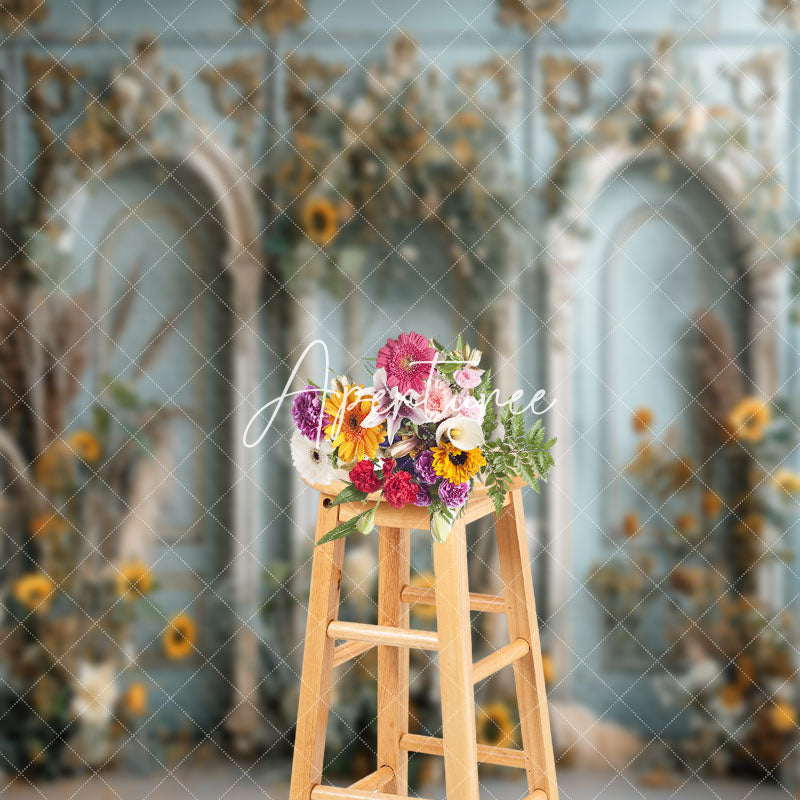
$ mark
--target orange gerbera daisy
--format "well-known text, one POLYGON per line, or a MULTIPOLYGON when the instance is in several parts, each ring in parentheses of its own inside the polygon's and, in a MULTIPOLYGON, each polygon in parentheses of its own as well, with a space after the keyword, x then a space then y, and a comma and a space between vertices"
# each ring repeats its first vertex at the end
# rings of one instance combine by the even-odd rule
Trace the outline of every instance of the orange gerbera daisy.
POLYGON ((372 397, 363 395, 363 386, 346 386, 326 398, 325 411, 332 421, 325 427, 326 437, 330 439, 333 447, 337 452, 339 461, 346 464, 366 457, 371 459, 375 457, 378 446, 385 436, 385 428, 384 424, 369 428, 365 428, 360 425, 370 412, 373 404, 372 397))

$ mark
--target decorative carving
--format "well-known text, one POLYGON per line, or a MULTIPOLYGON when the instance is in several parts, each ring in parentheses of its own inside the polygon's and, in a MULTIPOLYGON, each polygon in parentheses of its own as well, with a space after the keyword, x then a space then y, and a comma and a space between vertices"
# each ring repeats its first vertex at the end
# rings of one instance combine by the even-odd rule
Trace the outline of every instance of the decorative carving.
POLYGON ((770 24, 784 23, 791 28, 796 28, 800 27, 800 0, 765 0, 762 15, 766 22, 770 24))
POLYGON ((332 84, 346 72, 346 68, 341 65, 326 63, 313 56, 301 56, 293 54, 286 58, 287 76, 286 107, 293 125, 307 128, 318 111, 320 105, 319 98, 324 96, 332 84))
POLYGON ((285 29, 297 26, 304 22, 308 15, 305 0, 239 0, 237 18, 244 24, 251 27, 258 23, 266 33, 271 36, 277 35, 285 29))
POLYGON ((498 21, 506 25, 520 25, 528 34, 533 35, 537 33, 548 24, 554 22, 561 22, 565 19, 566 0, 498 0, 498 21))
POLYGON ((262 60, 260 56, 239 57, 226 66, 205 68, 201 73, 201 78, 209 85, 216 110, 225 117, 236 120, 235 145, 240 152, 246 152, 253 134, 255 121, 263 109, 263 92, 259 91, 262 84, 261 70, 262 60))
POLYGON ((758 53, 735 67, 725 70, 723 74, 731 81, 735 100, 741 111, 757 120, 758 126, 756 146, 754 152, 764 168, 769 169, 774 161, 775 153, 775 133, 777 127, 774 123, 779 90, 778 73, 783 61, 783 57, 780 51, 758 53))
POLYGON ((54 129, 54 118, 67 111, 73 99, 74 86, 85 74, 85 69, 68 67, 51 56, 40 57, 33 53, 27 53, 24 59, 27 92, 26 105, 31 114, 31 127, 37 143, 38 153, 32 183, 35 192, 36 214, 37 221, 41 221, 46 200, 52 196, 54 173, 59 154, 56 144, 57 135, 54 129))
POLYGON ((48 13, 46 6, 46 0, 1 0, 0 5, 0 26, 8 33, 13 35, 25 29, 28 25, 40 22, 47 17, 48 13))
POLYGON ((146 34, 135 43, 130 63, 116 72, 108 98, 101 100, 93 95, 88 98, 81 122, 70 130, 67 137, 69 153, 77 160, 79 173, 84 173, 93 165, 104 166, 121 150, 133 144, 153 146, 157 135, 156 120, 160 128, 167 128, 174 134, 189 115, 179 97, 180 76, 174 71, 166 73, 161 64, 160 50, 156 38, 146 34))
POLYGON ((496 84, 498 93, 494 106, 490 111, 506 120, 520 104, 521 100, 519 73, 514 62, 499 55, 495 55, 486 61, 474 66, 461 66, 456 71, 456 81, 466 97, 476 104, 480 103, 479 94, 481 90, 489 81, 496 84))
POLYGON ((548 205, 553 208, 558 202, 558 187, 562 183, 563 172, 566 168, 565 156, 570 147, 571 118, 578 116, 589 110, 591 99, 591 89, 592 79, 599 70, 598 66, 579 61, 567 56, 559 57, 549 54, 543 57, 541 63, 543 86, 542 108, 546 118, 548 129, 554 137, 557 147, 557 156, 553 179, 547 186, 548 205))

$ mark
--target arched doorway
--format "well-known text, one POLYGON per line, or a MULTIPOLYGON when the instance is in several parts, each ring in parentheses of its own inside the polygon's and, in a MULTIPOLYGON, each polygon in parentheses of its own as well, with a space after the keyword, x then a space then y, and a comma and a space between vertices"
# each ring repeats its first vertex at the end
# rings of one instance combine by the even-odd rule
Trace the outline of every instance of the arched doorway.
POLYGON ((691 557, 713 562, 716 537, 704 535, 702 547, 686 546, 686 553, 668 553, 659 537, 646 531, 661 525, 675 531, 677 518, 699 519, 704 489, 711 487, 711 459, 703 440, 703 375, 698 366, 698 348, 711 349, 747 391, 769 396, 776 375, 775 314, 777 259, 764 251, 742 220, 741 199, 727 164, 678 163, 655 146, 642 152, 633 147, 600 151, 582 167, 590 178, 566 197, 562 214, 551 227, 546 266, 548 278, 548 390, 560 399, 551 416, 550 429, 559 437, 556 473, 550 485, 546 564, 549 592, 549 628, 559 668, 572 695, 598 711, 640 727, 659 730, 668 722, 653 701, 653 675, 668 668, 666 661, 674 644, 673 617, 690 619, 662 590, 678 563, 692 567, 691 557), (643 443, 660 439, 674 464, 686 463, 693 478, 667 492, 645 490, 630 468, 643 443), (599 600, 593 580, 599 572, 608 583, 636 585, 635 600, 617 607, 599 600), (641 427, 633 418, 644 407, 654 420, 641 427))

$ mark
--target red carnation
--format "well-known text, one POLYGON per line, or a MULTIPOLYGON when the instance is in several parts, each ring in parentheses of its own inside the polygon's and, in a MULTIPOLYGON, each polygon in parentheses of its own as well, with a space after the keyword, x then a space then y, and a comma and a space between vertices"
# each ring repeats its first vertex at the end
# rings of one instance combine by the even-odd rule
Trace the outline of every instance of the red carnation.
POLYGON ((370 493, 376 491, 381 488, 381 480, 374 470, 374 466, 371 461, 364 459, 357 463, 349 472, 349 477, 351 481, 359 491, 370 493))
POLYGON ((406 505, 414 502, 417 496, 417 488, 412 479, 411 474, 405 471, 399 471, 394 473, 385 480, 383 495, 387 502, 395 508, 401 508, 406 505))
POLYGON ((383 460, 382 467, 382 473, 384 478, 387 478, 393 473, 396 466, 396 461, 392 458, 387 458, 383 460))

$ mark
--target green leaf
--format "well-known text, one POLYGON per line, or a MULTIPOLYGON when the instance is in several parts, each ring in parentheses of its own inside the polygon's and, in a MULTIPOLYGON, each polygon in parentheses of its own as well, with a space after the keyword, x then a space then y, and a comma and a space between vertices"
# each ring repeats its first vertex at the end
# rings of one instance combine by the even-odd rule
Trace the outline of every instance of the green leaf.
POLYGON ((352 484, 348 484, 334 499, 331 503, 331 506, 336 506, 348 502, 365 500, 368 495, 368 493, 359 490, 352 484))
POLYGON ((360 519, 368 514, 373 513, 374 509, 369 509, 357 516, 337 526, 318 540, 317 545, 322 545, 351 534, 358 530, 357 524, 360 519))

